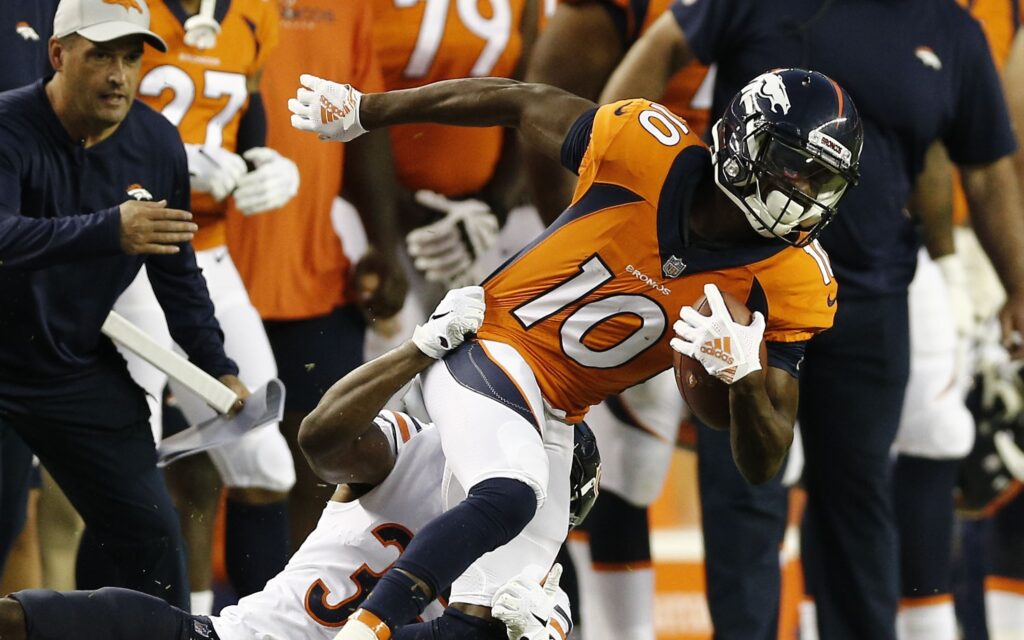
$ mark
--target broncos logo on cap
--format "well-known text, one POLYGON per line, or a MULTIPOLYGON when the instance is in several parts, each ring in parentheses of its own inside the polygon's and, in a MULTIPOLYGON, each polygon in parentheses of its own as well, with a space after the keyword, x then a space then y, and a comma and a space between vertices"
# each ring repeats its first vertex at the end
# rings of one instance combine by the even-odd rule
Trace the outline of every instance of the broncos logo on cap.
POLYGON ((129 11, 133 9, 143 14, 143 10, 137 0, 103 0, 103 3, 121 6, 127 11, 129 11))

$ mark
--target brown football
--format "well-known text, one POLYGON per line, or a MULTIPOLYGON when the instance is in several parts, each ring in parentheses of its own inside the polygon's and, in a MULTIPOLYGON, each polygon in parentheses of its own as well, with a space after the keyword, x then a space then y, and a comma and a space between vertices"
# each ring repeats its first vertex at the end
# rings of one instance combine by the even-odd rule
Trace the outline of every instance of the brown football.
MULTIPOLYGON (((728 385, 708 373, 700 362, 674 351, 674 367, 677 385, 684 400, 691 411, 702 422, 712 428, 723 430, 728 429, 730 425, 729 392, 728 385)), ((732 295, 723 291, 722 296, 734 321, 747 326, 751 321, 752 313, 745 305, 732 295)), ((693 305, 702 315, 709 316, 711 312, 705 296, 701 296, 693 305)), ((767 367, 767 354, 765 342, 761 341, 760 360, 763 369, 767 367)))

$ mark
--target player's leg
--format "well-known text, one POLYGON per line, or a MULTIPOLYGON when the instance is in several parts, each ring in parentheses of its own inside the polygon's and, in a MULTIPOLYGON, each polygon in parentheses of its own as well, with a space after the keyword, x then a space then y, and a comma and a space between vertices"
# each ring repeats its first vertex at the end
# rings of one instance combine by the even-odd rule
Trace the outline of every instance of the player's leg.
POLYGON ((84 530, 84 522, 47 470, 42 469, 42 486, 39 507, 40 528, 39 533, 44 580, 43 587, 58 590, 70 590, 75 588, 75 574, 76 556, 84 530))
POLYGON ((970 451, 974 433, 974 422, 964 403, 957 377, 956 334, 947 290, 939 270, 922 249, 914 279, 909 290, 911 366, 900 427, 893 448, 898 455, 894 470, 894 504, 900 540, 902 599, 897 628, 899 640, 954 640, 958 634, 952 592, 953 490, 957 480, 959 461, 970 451))
POLYGON ((985 585, 985 603, 990 640, 1024 640, 1024 492, 996 513, 993 522, 990 550, 990 572, 985 585))
POLYGON ((802 367, 801 384, 800 423, 806 459, 804 478, 809 498, 804 520, 805 572, 815 594, 820 637, 832 640, 862 639, 893 640, 899 595, 898 542, 893 511, 890 451, 899 423, 909 366, 909 328, 906 296, 895 295, 871 300, 845 299, 840 304, 834 328, 811 341, 802 367))
MULTIPOLYGON (((295 481, 294 468, 288 446, 276 423, 258 429, 236 442, 211 450, 209 454, 227 488, 225 547, 228 575, 237 595, 244 596, 262 589, 266 582, 283 568, 288 558, 287 495, 295 481)), ((225 352, 239 366, 239 378, 250 389, 257 389, 277 376, 276 364, 261 319, 251 303, 226 247, 197 252, 197 262, 204 273, 217 319, 225 336, 225 352)), ((214 411, 186 391, 172 384, 179 405, 191 425, 214 417, 214 411)), ((192 553, 210 554, 208 546, 193 549, 192 553)), ((212 528, 213 517, 205 517, 201 520, 212 528)))
POLYGON ((587 618, 581 620, 587 640, 619 639, 654 640, 654 579, 651 557, 647 507, 657 497, 669 468, 676 435, 683 412, 683 404, 672 373, 668 371, 605 401, 588 412, 587 421, 600 443, 602 456, 602 494, 581 529, 586 532, 590 551, 591 571, 581 572, 580 582, 587 618))
POLYGON ((698 472, 708 605, 716 636, 720 640, 774 640, 777 635, 781 582, 779 554, 787 523, 788 492, 781 482, 782 473, 762 485, 750 485, 741 476, 733 460, 729 433, 699 425, 697 441, 698 472))
MULTIPOLYGON (((37 417, 19 418, 10 422, 37 455, 86 522, 88 536, 95 543, 79 557, 78 585, 85 588, 115 584, 154 595, 182 608, 188 608, 188 592, 184 564, 184 550, 177 516, 160 473, 156 467, 156 452, 147 418, 118 425, 95 426, 90 424, 59 422, 37 417)), ((123 413, 113 409, 111 416, 140 413, 140 407, 125 407, 123 413)))
POLYGON ((275 357, 280 378, 286 387, 285 414, 281 424, 281 430, 292 452, 296 481, 289 497, 289 523, 291 547, 296 549, 315 527, 326 501, 330 499, 334 488, 323 483, 311 470, 298 445, 298 432, 302 419, 316 407, 322 395, 333 383, 363 363, 363 346, 366 329, 365 319, 356 305, 350 304, 335 309, 326 316, 290 321, 266 321, 264 325, 275 357))
POLYGON ((95 591, 60 592, 48 590, 32 590, 20 591, 0 600, 0 638, 7 640, 76 640, 80 638, 101 638, 108 640, 218 640, 209 618, 191 615, 153 596, 126 589, 106 587, 95 591))
MULTIPOLYGON (((424 377, 424 397, 427 409, 440 434, 447 464, 459 486, 468 488, 468 497, 424 527, 362 605, 362 610, 369 611, 392 629, 413 619, 435 595, 445 589, 478 558, 513 539, 527 526, 547 497, 550 466, 541 433, 547 428, 541 392, 526 362, 512 348, 498 343, 470 342, 430 368, 424 377)), ((542 529, 558 524, 554 515, 544 518, 542 529)), ((553 535, 565 536, 568 514, 566 510, 561 531, 553 535)), ((549 563, 554 560, 558 544, 550 549, 549 563)), ((350 633, 359 627, 347 625, 344 629, 350 633)))

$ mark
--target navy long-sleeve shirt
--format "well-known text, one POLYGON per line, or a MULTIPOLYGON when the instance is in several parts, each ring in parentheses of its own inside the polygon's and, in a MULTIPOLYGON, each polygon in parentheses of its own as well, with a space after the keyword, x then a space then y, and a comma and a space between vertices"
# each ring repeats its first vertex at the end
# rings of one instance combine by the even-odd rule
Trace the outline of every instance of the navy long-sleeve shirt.
POLYGON ((52 27, 58 0, 3 0, 0 4, 0 60, 4 60, 6 64, 0 65, 0 92, 27 85, 48 74, 51 68, 48 58, 48 41, 52 33, 52 27))
POLYGON ((189 178, 184 150, 176 129, 163 117, 138 101, 112 136, 88 148, 72 140, 51 108, 42 81, 0 95, 0 410, 26 411, 25 398, 57 398, 100 396, 118 387, 120 395, 142 396, 128 381, 124 362, 100 329, 109 311, 144 263, 173 337, 194 363, 212 375, 237 374, 237 367, 224 353, 222 335, 191 245, 184 244, 178 254, 162 256, 127 256, 120 247, 120 204, 131 197, 166 199, 170 208, 189 209, 189 178))

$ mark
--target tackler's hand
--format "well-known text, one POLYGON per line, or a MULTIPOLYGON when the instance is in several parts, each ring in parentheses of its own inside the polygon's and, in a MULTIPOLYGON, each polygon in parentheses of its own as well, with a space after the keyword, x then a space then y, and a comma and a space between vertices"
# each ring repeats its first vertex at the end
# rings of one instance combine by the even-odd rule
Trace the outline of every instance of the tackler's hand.
POLYGON ((492 615, 506 625, 509 640, 549 640, 548 623, 552 616, 559 593, 559 584, 562 571, 561 565, 556 563, 549 572, 542 586, 540 578, 544 571, 538 567, 529 567, 498 589, 492 601, 492 615))
POLYGON ((340 84, 308 74, 301 74, 300 79, 301 86, 297 91, 296 98, 289 99, 288 106, 292 113, 291 124, 296 129, 317 133, 320 139, 347 142, 367 132, 360 123, 359 112, 362 93, 347 84, 340 84))
POLYGON ((711 283, 704 285, 704 292, 711 310, 711 316, 705 316, 692 307, 684 306, 680 311, 680 319, 673 325, 676 335, 670 342, 673 349, 700 362, 709 373, 727 384, 731 384, 751 373, 762 369, 760 358, 760 346, 765 328, 765 320, 761 313, 755 311, 750 325, 746 326, 734 322, 718 287, 711 283))
POLYGON ((423 353, 437 360, 463 343, 467 336, 475 333, 483 322, 485 311, 484 290, 477 285, 449 291, 426 321, 415 328, 412 340, 423 353))

